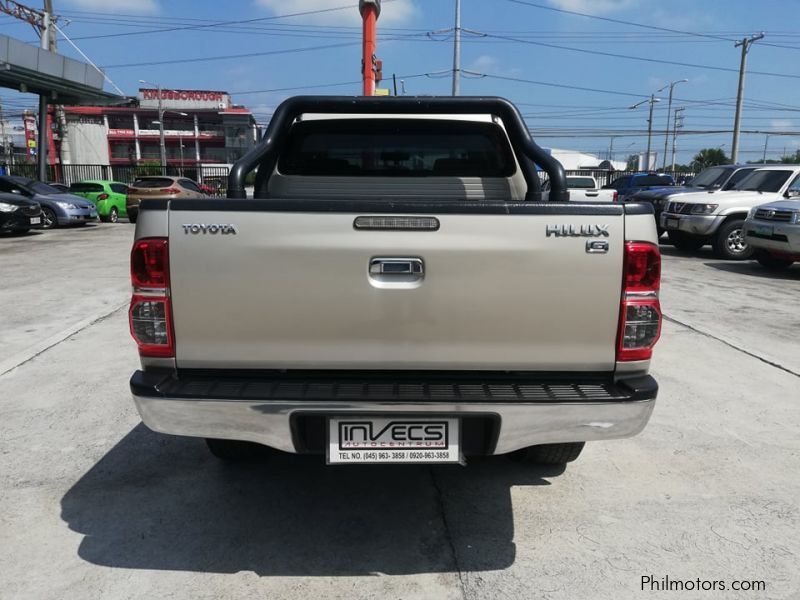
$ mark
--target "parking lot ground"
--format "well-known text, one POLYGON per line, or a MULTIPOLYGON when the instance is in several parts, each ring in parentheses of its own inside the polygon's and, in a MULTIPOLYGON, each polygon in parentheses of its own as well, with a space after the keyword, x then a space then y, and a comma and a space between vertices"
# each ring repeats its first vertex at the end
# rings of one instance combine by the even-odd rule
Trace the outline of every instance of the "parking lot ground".
MULTIPOLYGON (((322 458, 275 454, 251 465, 225 466, 209 456, 201 440, 153 434, 141 424, 129 396, 126 379, 139 362, 128 336, 125 307, 114 308, 127 281, 127 252, 131 228, 102 225, 95 231, 48 232, 21 250, 19 239, 0 239, 3 278, 9 261, 40 271, 38 283, 2 288, 3 303, 23 302, 33 292, 42 306, 58 307, 65 292, 54 281, 70 286, 77 277, 88 281, 92 292, 70 295, 87 317, 100 316, 70 334, 68 327, 38 329, 29 341, 53 343, 0 376, 0 557, 0 595, 4 598, 501 598, 800 598, 800 481, 800 413, 797 344, 782 336, 780 316, 797 334, 796 300, 800 285, 800 267, 776 277, 758 275, 758 266, 722 264, 703 254, 693 257, 665 249, 663 300, 667 317, 652 369, 662 388, 653 418, 642 434, 629 440, 588 444, 582 456, 562 473, 529 467, 501 457, 471 460, 469 466, 324 467, 322 458), (765 592, 642 592, 643 575, 659 580, 765 581, 765 592), (111 246, 121 254, 97 269, 92 261, 111 246), (77 259, 50 258, 48 250, 77 259)), ((21 340, 36 321, 22 313, 19 319, 2 322, 8 340, 21 340)), ((27 357, 22 344, 2 358, 27 357)))

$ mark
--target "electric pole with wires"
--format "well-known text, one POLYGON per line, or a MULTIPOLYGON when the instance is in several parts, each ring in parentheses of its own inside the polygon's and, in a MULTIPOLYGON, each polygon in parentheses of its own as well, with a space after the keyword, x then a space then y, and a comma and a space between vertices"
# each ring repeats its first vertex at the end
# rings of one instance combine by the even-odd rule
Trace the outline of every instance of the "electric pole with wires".
POLYGON ((747 55, 750 45, 763 38, 765 34, 761 33, 743 39, 735 43, 735 47, 742 46, 736 105, 731 155, 731 162, 735 164, 738 162, 739 143, 742 105, 743 99, 747 55))

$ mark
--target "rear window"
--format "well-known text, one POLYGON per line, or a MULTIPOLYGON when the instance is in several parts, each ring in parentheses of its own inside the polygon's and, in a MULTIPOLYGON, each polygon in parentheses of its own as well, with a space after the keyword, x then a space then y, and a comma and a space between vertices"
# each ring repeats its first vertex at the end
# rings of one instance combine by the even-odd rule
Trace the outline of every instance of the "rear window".
POLYGON ((285 153, 281 156, 278 167, 280 173, 288 175, 321 176, 379 176, 402 177, 445 176, 468 177, 510 177, 516 170, 513 154, 505 134, 496 124, 459 121, 449 122, 431 120, 393 119, 361 119, 357 120, 307 121, 294 125, 285 153))
POLYGON ((595 189, 595 181, 590 177, 567 177, 567 184, 568 188, 579 189, 595 189))
POLYGON ((632 182, 632 186, 636 187, 659 186, 670 186, 674 185, 673 179, 669 176, 646 175, 648 176, 634 177, 632 182))
POLYGON ((103 192, 103 186, 99 184, 91 183, 74 183, 69 186, 70 192, 77 193, 88 193, 103 192))
POLYGON ((110 186, 111 190, 116 193, 123 194, 127 194, 128 188, 126 185, 122 184, 112 183, 110 186))
POLYGON ((165 188, 173 185, 173 180, 168 178, 163 178, 153 177, 155 178, 138 179, 134 181, 131 187, 140 188, 165 188))

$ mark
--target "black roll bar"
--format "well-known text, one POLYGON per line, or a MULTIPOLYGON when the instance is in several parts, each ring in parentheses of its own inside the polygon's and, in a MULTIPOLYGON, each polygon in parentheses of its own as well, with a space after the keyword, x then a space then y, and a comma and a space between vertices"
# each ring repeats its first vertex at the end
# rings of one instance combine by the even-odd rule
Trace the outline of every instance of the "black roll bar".
POLYGON ((278 150, 286 138, 293 123, 300 115, 309 113, 326 114, 491 114, 501 119, 517 156, 527 184, 526 201, 541 200, 539 180, 534 165, 538 166, 548 173, 550 184, 550 201, 563 202, 568 201, 565 171, 560 162, 547 153, 533 141, 521 115, 516 107, 508 100, 498 97, 404 97, 296 96, 286 100, 278 106, 261 140, 248 152, 234 164, 228 178, 227 198, 246 198, 244 181, 247 175, 258 166, 259 172, 256 182, 256 188, 266 187, 266 180, 274 169, 278 156, 278 150))

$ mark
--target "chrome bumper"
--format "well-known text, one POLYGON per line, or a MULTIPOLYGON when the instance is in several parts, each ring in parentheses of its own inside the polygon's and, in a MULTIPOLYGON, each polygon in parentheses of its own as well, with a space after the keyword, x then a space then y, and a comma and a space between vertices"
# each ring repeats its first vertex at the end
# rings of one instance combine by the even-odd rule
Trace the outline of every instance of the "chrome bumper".
POLYGON ((299 452, 293 432, 293 424, 298 416, 309 415, 373 414, 382 413, 418 415, 427 414, 458 416, 481 415, 495 417, 500 426, 491 454, 501 454, 539 444, 616 439, 634 436, 646 426, 654 407, 657 388, 653 380, 650 397, 619 401, 522 402, 472 401, 459 402, 409 401, 354 401, 297 399, 225 399, 209 397, 195 398, 144 395, 132 382, 133 398, 144 423, 152 430, 169 434, 248 441, 255 442, 291 453, 299 452))

